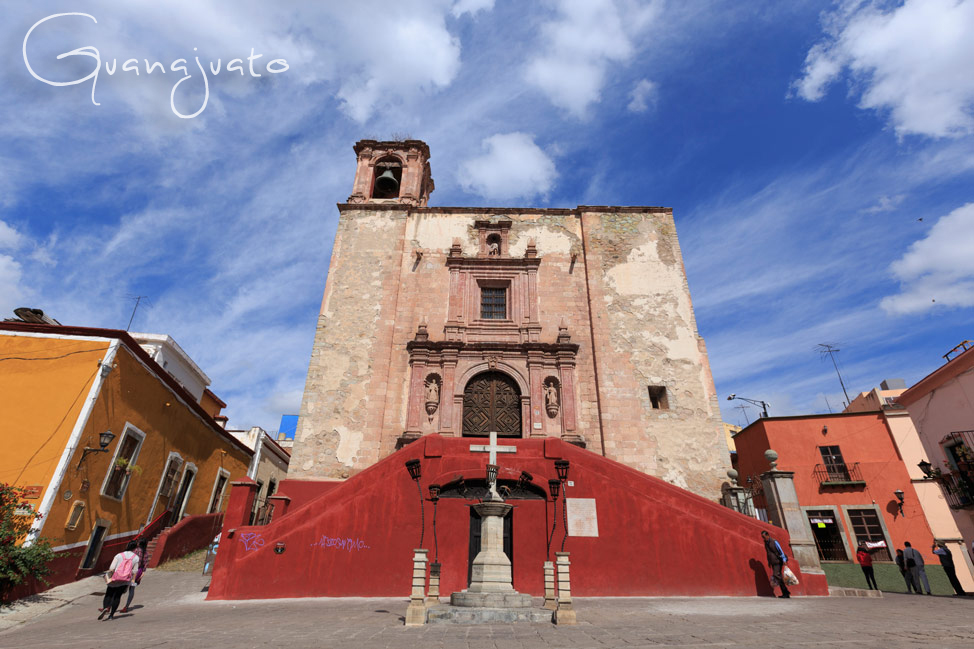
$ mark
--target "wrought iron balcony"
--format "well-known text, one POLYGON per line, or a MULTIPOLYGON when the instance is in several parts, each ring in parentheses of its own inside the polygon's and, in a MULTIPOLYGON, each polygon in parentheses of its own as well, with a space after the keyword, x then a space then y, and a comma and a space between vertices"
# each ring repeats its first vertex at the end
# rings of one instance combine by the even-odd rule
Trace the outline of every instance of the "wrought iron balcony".
POLYGON ((946 500, 951 508, 957 509, 974 507, 974 484, 969 477, 958 472, 944 472, 934 479, 938 482, 946 500))
POLYGON ((822 487, 835 486, 853 486, 866 485, 861 475, 858 462, 851 464, 816 464, 814 471, 814 475, 822 487))

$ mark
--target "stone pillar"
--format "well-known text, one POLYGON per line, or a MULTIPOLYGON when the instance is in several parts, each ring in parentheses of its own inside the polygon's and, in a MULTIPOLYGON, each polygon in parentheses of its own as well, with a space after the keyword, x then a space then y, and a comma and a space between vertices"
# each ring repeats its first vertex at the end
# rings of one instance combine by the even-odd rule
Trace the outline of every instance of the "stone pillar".
POLYGON ((547 560, 544 564, 544 580, 545 596, 543 608, 553 610, 557 609, 557 599, 555 585, 555 572, 554 563, 547 560))
POLYGON ((570 569, 569 552, 557 552, 556 557, 558 580, 558 597, 557 608, 554 613, 553 620, 555 624, 572 625, 576 624, 576 615, 573 609, 570 586, 570 569))
POLYGON ((442 363, 443 375, 443 383, 441 387, 439 430, 442 434, 451 435, 455 429, 454 424, 455 373, 458 361, 458 355, 456 350, 444 351, 442 363))
POLYGON ((426 606, 434 606, 440 603, 439 598, 440 594, 439 590, 440 578, 441 564, 437 562, 430 563, 429 591, 426 601, 426 606))
POLYGON ((543 361, 543 352, 532 350, 528 352, 528 360, 530 400, 530 437, 544 437, 546 416, 543 389, 544 368, 543 361))
POLYGON ((425 600, 426 572, 428 549, 415 549, 413 560, 412 587, 409 606, 407 607, 405 623, 406 626, 420 626, 425 624, 427 619, 425 600))
POLYGON ((471 582, 468 592, 513 592, 511 563, 503 549, 503 518, 512 507, 508 504, 488 501, 472 506, 481 516, 481 549, 473 562, 471 573, 471 582))
POLYGON ((411 355, 410 362, 411 372, 407 412, 406 429, 402 437, 415 439, 422 435, 422 421, 425 414, 424 402, 425 398, 425 380, 429 353, 425 350, 417 350, 411 355))
POLYGON ((788 531, 790 537, 792 553, 801 568, 802 572, 824 574, 818 556, 817 549, 799 504, 793 480, 794 472, 780 470, 773 468, 761 476, 766 501, 769 522, 788 531))

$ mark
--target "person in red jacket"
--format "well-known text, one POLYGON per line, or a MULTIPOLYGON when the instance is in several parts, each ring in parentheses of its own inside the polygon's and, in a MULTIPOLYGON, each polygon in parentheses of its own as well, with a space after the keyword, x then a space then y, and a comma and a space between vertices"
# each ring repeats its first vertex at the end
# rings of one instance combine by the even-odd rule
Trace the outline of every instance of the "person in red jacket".
POLYGON ((866 547, 865 541, 860 541, 859 547, 857 551, 857 559, 860 565, 870 589, 879 590, 875 579, 871 553, 873 551, 866 547))

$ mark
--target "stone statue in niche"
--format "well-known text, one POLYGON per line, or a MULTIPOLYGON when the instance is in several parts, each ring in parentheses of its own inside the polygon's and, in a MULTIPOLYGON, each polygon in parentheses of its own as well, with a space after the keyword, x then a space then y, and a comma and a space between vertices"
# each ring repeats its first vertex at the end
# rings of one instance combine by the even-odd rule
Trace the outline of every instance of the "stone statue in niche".
POLYGON ((425 407, 430 423, 432 423, 433 417, 438 407, 439 399, 439 384, 436 377, 430 377, 425 384, 425 407))
POLYGON ((488 256, 499 256, 499 246, 496 241, 492 241, 488 243, 488 256))
POLYGON ((558 389, 555 381, 551 380, 544 385, 544 394, 546 411, 549 417, 553 418, 558 415, 559 407, 558 389))

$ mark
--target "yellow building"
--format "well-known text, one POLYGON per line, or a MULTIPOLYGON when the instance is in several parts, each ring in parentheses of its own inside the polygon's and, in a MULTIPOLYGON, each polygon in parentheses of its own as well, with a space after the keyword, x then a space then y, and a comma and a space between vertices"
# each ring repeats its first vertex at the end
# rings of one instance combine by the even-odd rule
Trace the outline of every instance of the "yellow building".
MULTIPOLYGON (((0 481, 26 488, 43 517, 34 524, 26 543, 42 538, 49 540, 58 554, 48 578, 52 586, 86 576, 105 568, 113 555, 136 536, 150 537, 183 517, 221 511, 232 480, 246 477, 253 452, 229 434, 214 420, 214 394, 195 396, 154 358, 135 338, 124 331, 0 321, 0 481)), ((183 352, 173 343, 167 348, 171 360, 183 352)))

